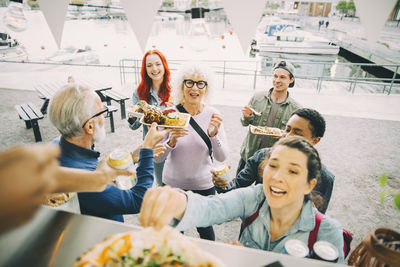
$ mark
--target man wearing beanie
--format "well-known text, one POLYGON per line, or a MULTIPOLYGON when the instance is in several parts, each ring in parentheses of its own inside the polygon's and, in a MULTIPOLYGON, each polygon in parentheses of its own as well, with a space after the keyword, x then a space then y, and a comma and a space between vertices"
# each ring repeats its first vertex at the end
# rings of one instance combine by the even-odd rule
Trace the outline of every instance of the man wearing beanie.
MULTIPOLYGON (((241 122, 243 126, 247 127, 248 125, 273 127, 283 129, 285 128, 287 122, 293 111, 301 107, 296 101, 289 96, 288 87, 293 87, 295 83, 294 70, 294 66, 290 63, 286 61, 281 61, 274 66, 273 77, 273 87, 267 91, 255 93, 247 106, 243 107, 242 112, 241 122), (262 114, 256 115, 253 111, 254 110, 262 114)), ((247 160, 259 149, 272 146, 278 139, 276 138, 265 136, 252 134, 249 129, 246 137, 243 142, 240 153, 241 155, 237 170, 237 174, 243 169, 247 160)))

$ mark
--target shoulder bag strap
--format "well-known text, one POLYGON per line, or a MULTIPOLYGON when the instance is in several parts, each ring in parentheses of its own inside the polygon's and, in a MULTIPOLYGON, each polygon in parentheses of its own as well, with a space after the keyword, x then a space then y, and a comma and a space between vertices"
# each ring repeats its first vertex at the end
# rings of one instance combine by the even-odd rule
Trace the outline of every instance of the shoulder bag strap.
POLYGON ((265 200, 265 197, 259 205, 255 213, 248 217, 244 220, 241 226, 239 237, 240 240, 240 237, 245 228, 255 221, 259 215, 259 212, 265 200))
MULTIPOLYGON (((213 161, 212 152, 212 145, 210 140, 208 136, 201 128, 193 118, 194 117, 190 117, 190 121, 189 122, 190 124, 193 128, 200 136, 206 144, 209 150, 209 154, 212 161, 213 161)), ((188 113, 181 103, 175 107, 177 108, 179 112, 186 113, 188 113)))
POLYGON ((324 215, 320 212, 318 210, 315 216, 315 225, 314 229, 310 232, 308 242, 309 251, 311 252, 314 245, 317 239, 318 232, 319 230, 320 224, 324 215))

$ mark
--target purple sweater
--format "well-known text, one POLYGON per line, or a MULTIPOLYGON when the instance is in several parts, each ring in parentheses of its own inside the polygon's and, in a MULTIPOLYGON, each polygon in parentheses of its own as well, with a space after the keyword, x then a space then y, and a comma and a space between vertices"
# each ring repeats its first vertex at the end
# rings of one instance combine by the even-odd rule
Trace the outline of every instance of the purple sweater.
MULTIPOLYGON (((189 132, 186 136, 179 138, 176 146, 172 148, 165 142, 166 152, 154 161, 158 162, 165 161, 163 172, 163 183, 168 185, 186 190, 205 190, 213 187, 211 170, 212 164, 207 145, 197 132, 189 124, 188 128, 189 132)), ((214 160, 221 161, 225 161, 227 157, 228 152, 223 124, 221 124, 216 136, 210 138, 212 146, 214 160)), ((193 118, 203 130, 206 134, 213 113, 219 113, 214 107, 205 106, 202 112, 193 118)))

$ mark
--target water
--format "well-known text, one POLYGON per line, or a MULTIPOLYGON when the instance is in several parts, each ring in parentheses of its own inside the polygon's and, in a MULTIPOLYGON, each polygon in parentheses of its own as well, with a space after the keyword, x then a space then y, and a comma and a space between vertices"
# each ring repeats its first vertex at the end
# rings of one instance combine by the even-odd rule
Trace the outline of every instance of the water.
MULTIPOLYGON (((151 48, 160 49, 171 63, 175 60, 228 60, 246 60, 250 62, 232 62, 228 64, 236 71, 240 69, 248 69, 247 73, 251 73, 256 67, 267 74, 272 72, 271 62, 284 59, 292 62, 296 68, 296 78, 310 78, 327 77, 339 79, 348 79, 348 77, 375 77, 353 65, 345 65, 350 62, 337 55, 327 57, 311 55, 272 54, 268 57, 258 57, 254 59, 244 55, 237 36, 229 33, 229 25, 225 25, 221 20, 209 23, 210 34, 206 49, 198 51, 190 44, 196 41, 185 33, 191 29, 186 18, 179 17, 173 20, 161 20, 158 15, 154 21, 153 28, 144 51, 151 48)), ((112 78, 111 75, 102 75, 108 73, 106 69, 83 67, 79 69, 66 66, 19 64, 15 65, 8 63, 6 67, 1 67, 3 74, 6 79, 2 79, 1 86, 11 88, 30 88, 29 84, 40 79, 47 80, 50 72, 61 80, 65 76, 88 72, 100 78, 114 79, 115 83, 119 81, 118 67, 121 58, 141 59, 143 53, 127 20, 113 19, 99 19, 97 20, 69 20, 65 21, 61 47, 73 46, 80 48, 88 46, 98 54, 102 65, 115 66, 108 69, 114 73, 112 78), (19 86, 8 83, 11 79, 22 84, 19 86)), ((28 29, 23 32, 10 32, 11 36, 24 45, 27 51, 29 61, 36 62, 42 62, 57 51, 57 47, 41 11, 25 11, 29 23, 28 29)), ((220 69, 222 69, 222 63, 212 63, 220 69)), ((0 18, 6 9, 0 8, 0 18)))
POLYGON ((346 79, 350 77, 376 78, 375 76, 361 69, 357 65, 349 64, 351 62, 338 55, 332 55, 324 56, 326 55, 291 54, 283 54, 271 53, 270 57, 259 57, 261 70, 271 74, 272 70, 273 64, 282 60, 288 60, 296 67, 296 76, 300 78, 308 78, 325 77, 335 79, 346 79))

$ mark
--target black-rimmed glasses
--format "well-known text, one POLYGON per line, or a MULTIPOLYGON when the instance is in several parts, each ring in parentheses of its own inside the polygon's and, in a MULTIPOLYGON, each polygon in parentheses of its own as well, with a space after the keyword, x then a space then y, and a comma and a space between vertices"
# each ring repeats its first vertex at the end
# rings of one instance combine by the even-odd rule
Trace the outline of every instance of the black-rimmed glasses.
POLYGON ((207 82, 205 81, 199 80, 201 81, 194 81, 190 79, 185 79, 183 82, 186 87, 191 88, 196 84, 197 88, 199 89, 203 89, 207 86, 207 82))
POLYGON ((88 121, 105 113, 106 113, 105 116, 106 117, 108 117, 109 113, 109 110, 107 106, 104 106, 105 109, 97 113, 91 117, 87 120, 85 122, 82 126, 83 129, 84 127, 88 121))

